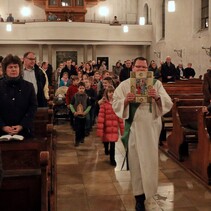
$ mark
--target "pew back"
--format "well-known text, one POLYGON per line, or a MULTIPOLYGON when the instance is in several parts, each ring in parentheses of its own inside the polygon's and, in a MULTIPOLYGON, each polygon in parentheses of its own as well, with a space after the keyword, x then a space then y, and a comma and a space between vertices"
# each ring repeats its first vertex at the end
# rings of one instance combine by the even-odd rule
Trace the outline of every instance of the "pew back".
MULTIPOLYGON (((47 177, 47 167, 48 163, 49 155, 47 151, 43 151, 39 152, 39 166, 36 159, 36 162, 31 162, 31 165, 28 166, 29 163, 23 161, 21 157, 20 163, 28 163, 22 166, 20 164, 9 166, 5 165, 5 162, 8 163, 8 160, 13 163, 13 158, 17 156, 11 157, 7 157, 3 156, 2 161, 4 169, 4 175, 1 188, 0 189, 0 211, 14 211, 19 210, 38 211, 36 210, 47 211, 48 209, 48 200, 47 177)), ((5 153, 5 147, 1 145, 5 153)), ((17 153, 14 150, 11 151, 15 154, 17 153)), ((33 159, 33 157, 29 157, 29 159, 33 159)), ((25 149, 22 149, 23 154, 25 149)), ((9 148, 7 151, 9 152, 9 148)))
POLYGON ((198 98, 203 98, 203 89, 202 85, 203 81, 198 79, 195 80, 191 79, 193 80, 181 81, 179 80, 174 83, 164 83, 163 85, 165 89, 172 99, 177 98, 187 98, 191 99, 198 98))
POLYGON ((197 138, 198 114, 198 110, 201 109, 202 105, 202 99, 197 100, 195 99, 188 99, 184 100, 180 99, 175 99, 174 104, 172 108, 173 126, 172 133, 168 136, 167 140, 169 151, 173 156, 180 160, 183 160, 182 155, 180 150, 183 143, 188 140, 188 136, 193 136, 194 142, 197 138))
POLYGON ((190 155, 190 161, 191 165, 190 170, 196 175, 203 181, 207 184, 211 185, 211 142, 210 135, 208 134, 206 122, 210 120, 210 116, 206 116, 202 111, 203 110, 199 110, 198 115, 198 143, 197 147, 190 155))

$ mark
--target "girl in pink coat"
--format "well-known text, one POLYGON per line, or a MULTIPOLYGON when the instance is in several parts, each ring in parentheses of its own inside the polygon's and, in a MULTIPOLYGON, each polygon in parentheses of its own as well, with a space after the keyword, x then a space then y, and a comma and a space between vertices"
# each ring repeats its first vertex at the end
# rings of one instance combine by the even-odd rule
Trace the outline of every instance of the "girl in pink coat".
POLYGON ((113 86, 109 86, 105 91, 104 93, 103 102, 100 106, 100 110, 98 115, 97 128, 97 136, 103 137, 102 138, 102 140, 104 144, 105 152, 106 155, 110 154, 110 162, 112 166, 116 166, 115 155, 115 142, 117 142, 119 137, 119 128, 122 136, 124 129, 124 125, 123 120, 118 117, 114 112, 112 108, 112 107, 114 88, 113 86), (109 148, 109 144, 110 146, 110 151, 109 148))

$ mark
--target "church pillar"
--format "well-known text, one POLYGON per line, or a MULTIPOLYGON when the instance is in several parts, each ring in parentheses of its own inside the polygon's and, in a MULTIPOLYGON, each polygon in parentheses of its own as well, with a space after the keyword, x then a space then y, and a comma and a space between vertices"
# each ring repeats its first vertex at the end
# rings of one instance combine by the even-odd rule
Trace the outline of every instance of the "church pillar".
POLYGON ((43 60, 43 45, 41 44, 39 44, 39 62, 42 62, 43 60))
POLYGON ((96 62, 96 45, 92 45, 92 60, 95 60, 96 62))
POLYGON ((52 45, 48 45, 48 63, 51 64, 52 64, 52 45))
POLYGON ((148 59, 149 62, 150 56, 150 46, 149 45, 145 46, 146 50, 145 49, 146 55, 145 57, 148 59))
POLYGON ((84 62, 87 62, 87 45, 84 45, 84 52, 83 59, 84 57, 84 62))

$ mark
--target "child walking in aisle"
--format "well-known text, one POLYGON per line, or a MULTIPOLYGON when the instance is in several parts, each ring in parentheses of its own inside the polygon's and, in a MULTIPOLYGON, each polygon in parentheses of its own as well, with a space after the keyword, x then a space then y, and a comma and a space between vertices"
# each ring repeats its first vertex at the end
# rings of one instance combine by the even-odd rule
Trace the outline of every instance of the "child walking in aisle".
POLYGON ((105 152, 106 155, 110 154, 110 163, 112 166, 116 166, 115 155, 115 142, 117 142, 119 137, 119 130, 120 128, 120 133, 122 136, 124 129, 124 125, 123 120, 118 117, 114 112, 112 108, 112 107, 114 88, 113 86, 108 86, 104 93, 104 100, 102 104, 100 105, 100 109, 98 117, 97 128, 97 136, 103 137, 102 138, 102 140, 104 144, 105 152), (110 150, 109 148, 110 145, 110 150))
POLYGON ((70 108, 75 118, 75 146, 79 146, 79 144, 84 142, 85 134, 86 115, 87 115, 91 108, 89 98, 85 92, 85 85, 83 82, 79 82, 78 85, 78 91, 74 96, 71 101, 70 108))

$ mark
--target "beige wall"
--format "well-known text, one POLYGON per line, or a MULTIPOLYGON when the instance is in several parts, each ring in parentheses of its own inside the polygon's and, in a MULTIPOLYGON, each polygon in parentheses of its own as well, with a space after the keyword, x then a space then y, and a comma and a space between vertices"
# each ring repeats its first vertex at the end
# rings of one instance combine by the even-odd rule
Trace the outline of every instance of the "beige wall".
POLYGON ((52 63, 55 68, 56 64, 56 51, 78 51, 78 61, 79 63, 87 59, 88 60, 95 59, 98 57, 109 57, 109 68, 111 71, 113 65, 119 60, 133 59, 141 54, 145 56, 145 51, 142 46, 151 44, 152 36, 152 26, 129 25, 129 33, 123 33, 122 26, 111 26, 107 24, 81 23, 55 22, 34 22, 36 23, 14 24, 12 32, 5 31, 6 23, 0 23, 1 36, 0 39, 0 55, 4 56, 9 53, 18 54, 16 55, 22 56, 25 51, 35 51, 36 54, 39 61, 47 60, 52 63), (84 57, 84 46, 87 46, 87 56, 84 57), (93 55, 93 46, 95 46, 95 52, 96 56, 93 55), (49 46, 53 49, 49 51, 49 46), (52 54, 52 58, 48 57, 52 54))
POLYGON ((14 18, 17 20, 17 19, 21 20, 28 19, 45 19, 45 14, 44 10, 38 7, 33 4, 33 1, 21 0, 0 0, 0 13, 2 17, 6 20, 7 17, 9 13, 12 13, 14 18), (22 17, 20 11, 23 6, 27 6, 31 8, 32 12, 30 16, 31 17, 26 18, 22 17))
MULTIPOLYGON (((150 35, 145 31, 134 29, 133 33, 123 34, 122 30, 117 31, 113 28, 111 29, 105 24, 107 28, 106 37, 104 32, 97 30, 91 36, 91 31, 88 27, 85 31, 89 32, 92 42, 88 38, 85 44, 88 45, 87 51, 88 53, 87 58, 91 60, 92 54, 92 46, 95 34, 98 34, 100 38, 104 37, 105 42, 96 43, 96 54, 100 56, 104 56, 108 55, 110 59, 110 64, 115 62, 119 59, 124 60, 127 58, 132 58, 145 52, 143 45, 150 46, 147 50, 149 53, 148 59, 154 59, 158 62, 165 59, 167 55, 170 55, 174 64, 176 65, 182 61, 185 67, 188 62, 192 62, 197 74, 197 76, 205 73, 207 68, 211 67, 210 57, 206 55, 205 50, 202 49, 202 45, 206 47, 211 47, 211 0, 209 0, 209 6, 210 26, 208 30, 200 31, 200 0, 176 0, 176 13, 168 13, 166 7, 166 35, 163 40, 161 36, 162 32, 161 24, 162 10, 162 0, 105 0, 107 1, 102 1, 96 6, 88 9, 86 16, 86 20, 104 20, 99 16, 98 11, 99 7, 103 5, 108 6, 110 10, 109 16, 105 18, 106 22, 112 20, 114 15, 117 15, 119 20, 124 22, 126 21, 131 22, 144 14, 143 8, 145 4, 148 4, 150 19, 152 23, 150 35), (183 53, 183 57, 179 58, 173 49, 182 49, 183 53), (157 58, 154 53, 154 50, 161 52, 161 59, 157 58), (125 39, 121 39, 123 35, 125 39), (131 40, 135 41, 131 44, 131 40), (115 36, 116 38, 114 43, 115 36)), ((32 5, 32 1, 18 0, 7 0, 9 1, 0 0, 0 13, 3 17, 7 16, 8 12, 12 11, 15 17, 20 18, 19 9, 21 4, 30 4, 33 8, 33 15, 29 18, 45 18, 45 13, 39 8, 32 5)), ((4 55, 8 52, 16 52, 21 55, 28 49, 32 49, 38 53, 39 53, 38 44, 47 42, 36 40, 29 42, 29 46, 25 43, 21 45, 15 45, 16 41, 6 41, 10 36, 7 35, 2 39, 4 33, 1 28, 0 47, 0 54, 4 55)), ((66 37, 63 43, 58 43, 52 47, 53 56, 52 60, 55 65, 55 50, 72 49, 77 49, 78 53, 78 61, 83 60, 83 42, 80 46, 80 37, 78 37, 79 41, 72 40, 70 39, 66 45, 66 37)), ((41 35, 41 37, 51 38, 53 36, 57 36, 59 40, 63 38, 62 29, 57 28, 55 33, 54 31, 49 35, 41 35)), ((43 55, 44 59, 48 58, 48 52, 47 47, 44 47, 43 55)), ((81 29, 82 33, 77 32, 84 40, 87 36, 83 29, 81 29)), ((20 30, 16 37, 26 37, 27 33, 19 34, 20 30)))
MULTIPOLYGON (((180 62, 182 62, 186 68, 188 62, 193 62, 193 67, 196 71, 198 76, 205 73, 208 68, 211 67, 211 57, 207 56, 205 52, 206 51, 202 49, 202 45, 207 47, 211 47, 211 21, 210 22, 210 26, 208 30, 200 31, 200 16, 201 18, 200 9, 200 0, 176 0, 176 10, 173 14, 166 11, 166 35, 164 39, 161 39, 161 5, 162 0, 159 1, 150 0, 146 1, 142 1, 143 4, 147 2, 152 12, 153 33, 153 37, 151 49, 151 58, 157 60, 158 63, 159 59, 154 55, 153 51, 155 50, 161 52, 161 60, 165 60, 166 56, 170 55, 174 64, 176 65, 180 62), (183 58, 178 57, 174 50, 175 49, 182 49, 183 53, 183 58)), ((211 20, 211 0, 209 0, 209 15, 211 20)))
MULTIPOLYGON (((123 62, 127 59, 133 59, 138 56, 142 55, 142 51, 141 47, 133 46, 128 46, 106 45, 99 45, 97 46, 96 47, 96 57, 109 57, 109 70, 112 70, 112 65, 114 65, 119 59, 123 62)), ((12 53, 17 55, 22 58, 23 54, 28 51, 32 51, 36 53, 37 59, 38 61, 39 59, 39 46, 37 45, 14 45, 10 46, 6 45, 0 45, 0 55, 4 56, 8 54, 8 53, 12 53)), ((54 68, 56 68, 56 51, 77 51, 78 57, 77 55, 78 65, 79 63, 84 61, 83 54, 84 49, 83 46, 75 45, 53 45, 52 48, 52 63, 54 68)), ((43 61, 48 61, 48 45, 44 45, 42 46, 43 50, 43 61)), ((92 46, 88 46, 88 55, 87 59, 90 60, 95 59, 96 61, 96 58, 92 58, 92 46)))

